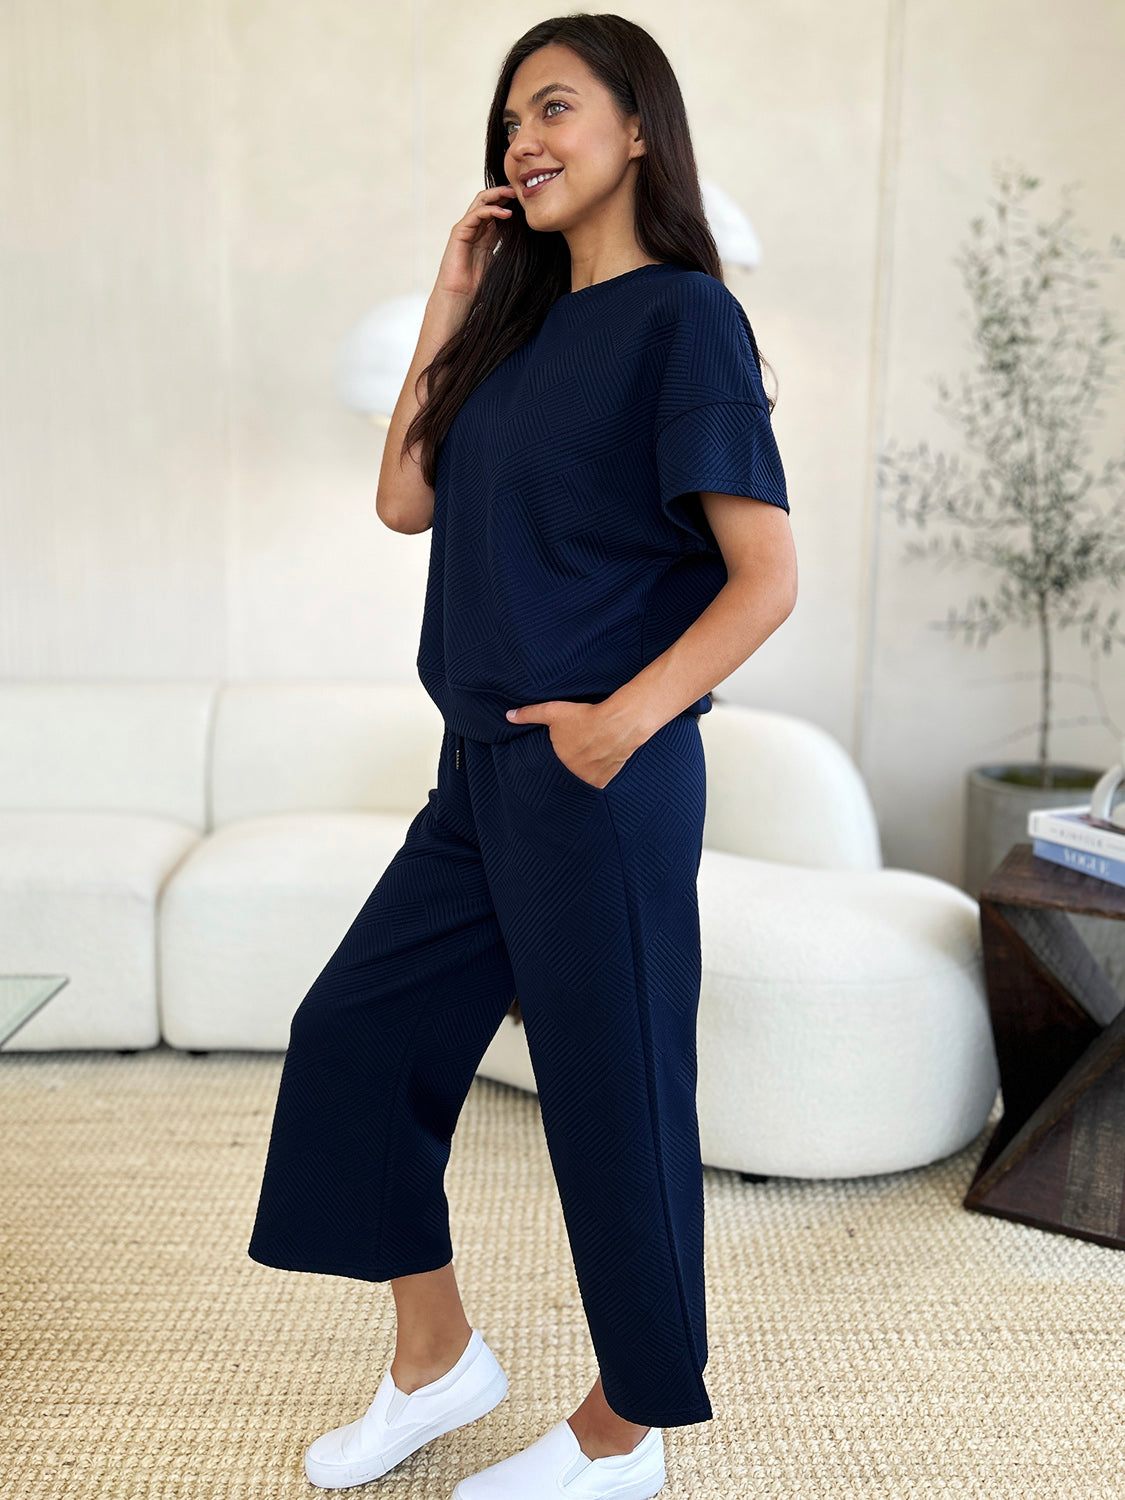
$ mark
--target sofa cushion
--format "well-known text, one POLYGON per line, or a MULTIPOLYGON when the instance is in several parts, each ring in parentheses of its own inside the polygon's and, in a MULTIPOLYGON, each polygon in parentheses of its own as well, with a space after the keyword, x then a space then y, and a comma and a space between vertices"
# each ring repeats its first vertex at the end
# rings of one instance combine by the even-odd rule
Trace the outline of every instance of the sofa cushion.
POLYGON ((4 1050, 47 1050, 61 1048, 139 1048, 159 1044, 155 942, 156 908, 161 887, 171 871, 200 838, 199 830, 180 822, 126 813, 61 812, 0 812, 0 971, 8 973, 53 973, 69 975, 69 983, 10 1039, 4 1050))
POLYGON ((0 683, 0 808, 11 811, 96 811, 164 817, 202 829, 206 819, 207 743, 215 689, 211 682, 31 682, 0 683))
POLYGON ((253 816, 322 811, 367 811, 413 813, 426 802, 428 790, 435 786, 443 724, 435 706, 420 686, 363 682, 225 683, 218 692, 212 763, 212 824, 216 827, 253 816))
POLYGON ((345 934, 405 837, 411 814, 345 813, 300 813, 255 817, 224 825, 202 842, 179 868, 160 902, 159 935, 162 982, 161 1019, 163 1035, 170 1045, 186 1048, 220 1047, 279 1050, 287 1048, 291 1015, 345 934))
POLYGON ((719 702, 699 720, 706 755, 707 809, 703 839, 705 847, 792 866, 846 870, 875 870, 882 864, 881 842, 874 808, 860 772, 843 746, 824 728, 792 714, 719 702))

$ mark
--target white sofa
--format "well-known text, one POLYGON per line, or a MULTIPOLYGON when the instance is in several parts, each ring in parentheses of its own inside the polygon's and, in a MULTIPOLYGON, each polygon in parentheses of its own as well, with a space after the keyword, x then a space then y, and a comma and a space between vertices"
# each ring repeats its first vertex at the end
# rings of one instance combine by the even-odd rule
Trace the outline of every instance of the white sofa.
MULTIPOLYGON (((0 685, 0 973, 61 973, 71 982, 7 1042, 4 1051, 89 1048, 284 1049, 293 1012, 381 874, 434 783, 442 720, 421 687, 358 682, 10 682, 0 685)), ((982 1129, 996 1097, 998 1074, 984 989, 977 903, 954 886, 918 872, 883 868, 874 810, 853 761, 828 733, 793 716, 719 703, 699 720, 707 757, 708 811, 699 881, 703 963, 699 1024, 699 1113, 704 1162, 764 1176, 848 1177, 917 1167, 961 1149, 982 1129)), ((534 1090, 523 1027, 508 1015, 480 1063, 480 1074, 534 1090)))

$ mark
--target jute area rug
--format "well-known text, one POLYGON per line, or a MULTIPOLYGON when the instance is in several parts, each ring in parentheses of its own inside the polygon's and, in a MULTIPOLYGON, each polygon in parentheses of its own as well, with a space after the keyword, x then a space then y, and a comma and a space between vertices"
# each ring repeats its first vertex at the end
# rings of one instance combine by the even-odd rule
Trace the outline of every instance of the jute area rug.
MULTIPOLYGON (((223 1052, 194 1057, 163 1046, 133 1055, 77 1052, 0 1054, 3 1329, 0 1494, 13 1500, 92 1496, 139 1500, 272 1500, 323 1495, 303 1477, 303 1449, 318 1434, 362 1414, 394 1352, 394 1304, 388 1285, 263 1268, 246 1255, 282 1055, 223 1052)), ((965 1497, 1096 1500, 1125 1497, 1125 1252, 963 1210, 960 1204, 989 1132, 959 1154, 918 1170, 853 1180, 743 1182, 736 1172, 706 1169, 710 1423, 666 1429, 667 1497, 965 1497)), ((430 1443, 382 1480, 344 1493, 397 1500, 447 1500, 457 1480, 525 1446, 580 1403, 596 1373, 535 1096, 478 1077, 463 1111, 447 1176, 458 1277, 470 1323, 481 1329, 510 1375, 509 1397, 483 1419, 430 1443)))

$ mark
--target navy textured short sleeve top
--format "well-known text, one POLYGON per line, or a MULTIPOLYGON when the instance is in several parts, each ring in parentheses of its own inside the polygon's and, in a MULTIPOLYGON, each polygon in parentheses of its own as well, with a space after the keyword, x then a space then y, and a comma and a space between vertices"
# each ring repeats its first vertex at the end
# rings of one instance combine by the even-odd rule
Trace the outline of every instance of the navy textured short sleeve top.
MULTIPOLYGON (((669 647, 697 619, 727 580, 726 567, 699 500, 701 490, 743 496, 789 509, 784 475, 745 314, 732 292, 715 277, 667 263, 649 264, 556 298, 537 331, 471 393, 452 423, 438 454, 428 580, 417 665, 420 678, 452 732, 491 742, 504 741, 537 726, 507 721, 505 710, 550 700, 601 701, 669 647)), ((704 713, 712 706, 706 694, 689 711, 704 713)))

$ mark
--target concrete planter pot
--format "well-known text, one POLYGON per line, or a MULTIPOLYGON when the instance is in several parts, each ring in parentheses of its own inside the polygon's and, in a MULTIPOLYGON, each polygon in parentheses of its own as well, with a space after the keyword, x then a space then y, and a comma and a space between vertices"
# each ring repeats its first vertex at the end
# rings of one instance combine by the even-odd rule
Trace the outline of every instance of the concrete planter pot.
POLYGON ((1073 805, 1089 801, 1090 793, 1106 768, 1054 763, 1050 768, 1053 786, 1038 785, 1039 763, 1017 762, 977 766, 967 772, 963 887, 975 900, 991 871, 1002 861, 1014 843, 1031 841, 1027 831, 1028 814, 1032 809, 1073 805))
MULTIPOLYGON (((1032 842, 1027 830, 1028 813, 1031 809, 1076 805, 1086 802, 1106 768, 1054 763, 1050 768, 1053 786, 1038 785, 1039 764, 1015 762, 973 767, 967 772, 963 887, 975 900, 988 877, 1016 842, 1032 842)), ((1119 994, 1125 996, 1125 924, 1071 913, 1070 921, 1119 994)))

